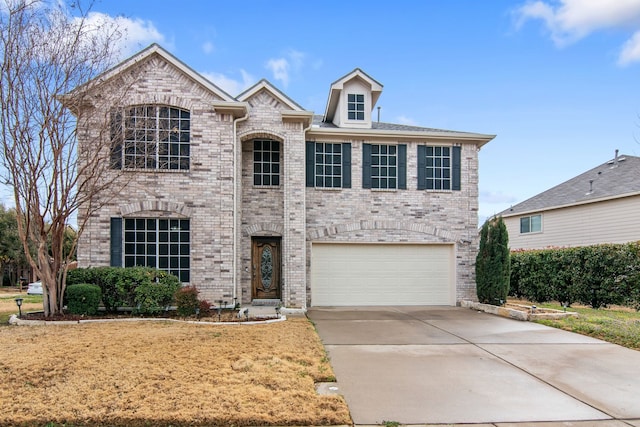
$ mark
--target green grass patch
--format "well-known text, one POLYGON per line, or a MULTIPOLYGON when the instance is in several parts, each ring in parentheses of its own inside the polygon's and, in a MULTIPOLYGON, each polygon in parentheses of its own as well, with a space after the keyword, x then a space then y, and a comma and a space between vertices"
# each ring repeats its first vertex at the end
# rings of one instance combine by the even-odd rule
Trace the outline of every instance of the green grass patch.
MULTIPOLYGON (((22 294, 18 296, 23 299, 23 304, 28 303, 42 303, 43 299, 42 295, 32 295, 22 294)), ((13 296, 0 296, 0 301, 15 301, 15 299, 19 297, 15 295, 11 295, 13 296)))
MULTIPOLYGON (((568 307, 567 311, 577 312, 578 316, 567 317, 563 319, 555 320, 539 320, 538 323, 600 339, 632 349, 640 350, 640 312, 623 309, 596 309, 575 307, 568 307)), ((562 310, 564 308, 557 304, 537 304, 542 308, 550 308, 562 310)))

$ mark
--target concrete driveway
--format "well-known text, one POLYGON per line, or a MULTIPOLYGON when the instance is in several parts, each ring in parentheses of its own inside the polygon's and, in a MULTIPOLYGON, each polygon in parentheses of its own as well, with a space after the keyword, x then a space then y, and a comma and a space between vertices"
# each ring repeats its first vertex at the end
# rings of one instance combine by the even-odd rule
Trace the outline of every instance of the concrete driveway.
POLYGON ((640 353, 598 340, 532 323, 508 319, 463 308, 447 307, 351 307, 347 308, 311 308, 307 315, 314 323, 328 353, 337 378, 338 391, 346 398, 355 425, 368 425, 394 421, 405 424, 499 423, 502 427, 512 423, 546 423, 567 425, 619 427, 632 425, 640 427, 640 353))

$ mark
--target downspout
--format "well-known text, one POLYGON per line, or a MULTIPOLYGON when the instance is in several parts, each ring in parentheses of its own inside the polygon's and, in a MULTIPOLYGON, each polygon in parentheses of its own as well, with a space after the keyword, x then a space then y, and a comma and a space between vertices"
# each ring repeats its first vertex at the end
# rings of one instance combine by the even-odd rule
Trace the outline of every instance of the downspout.
MULTIPOLYGON (((306 246, 307 246, 306 235, 306 182, 305 184, 305 193, 302 201, 304 218, 304 226, 305 234, 304 238, 305 242, 304 253, 305 257, 304 261, 305 277, 305 298, 304 309, 306 312, 307 306, 307 298, 306 293, 307 285, 306 280, 307 276, 306 267, 306 255, 307 251, 306 246)), ((309 126, 303 129, 302 134, 303 132, 303 148, 306 154, 306 133, 312 128, 313 124, 313 114, 310 120, 309 126)))
POLYGON ((237 230, 238 226, 237 221, 238 216, 237 209, 238 184, 237 173, 238 154, 237 147, 237 123, 247 120, 249 116, 248 110, 244 116, 233 120, 233 234, 233 248, 232 252, 233 256, 232 264, 233 300, 234 304, 236 303, 238 294, 237 289, 237 238, 238 234, 237 230))

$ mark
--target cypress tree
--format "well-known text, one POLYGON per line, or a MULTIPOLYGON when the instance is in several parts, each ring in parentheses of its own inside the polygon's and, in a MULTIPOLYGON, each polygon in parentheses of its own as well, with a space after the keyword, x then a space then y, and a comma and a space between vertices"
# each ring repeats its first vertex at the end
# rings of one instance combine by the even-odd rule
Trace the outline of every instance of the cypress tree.
POLYGON ((480 244, 475 266, 476 276, 476 283, 478 300, 482 303, 493 304, 500 304, 506 300, 509 291, 510 269, 510 255, 508 245, 508 233, 502 217, 488 219, 483 225, 480 234, 480 244))

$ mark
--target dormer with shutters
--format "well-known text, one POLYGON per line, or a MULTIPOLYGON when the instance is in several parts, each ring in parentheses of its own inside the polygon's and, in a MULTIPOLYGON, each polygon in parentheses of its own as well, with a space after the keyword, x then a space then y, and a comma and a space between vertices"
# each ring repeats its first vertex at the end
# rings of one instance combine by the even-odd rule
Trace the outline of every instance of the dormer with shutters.
POLYGON ((340 128, 356 128, 371 129, 372 125, 372 112, 382 91, 382 85, 358 68, 356 69, 331 84, 329 95, 323 121, 331 123, 340 128))

